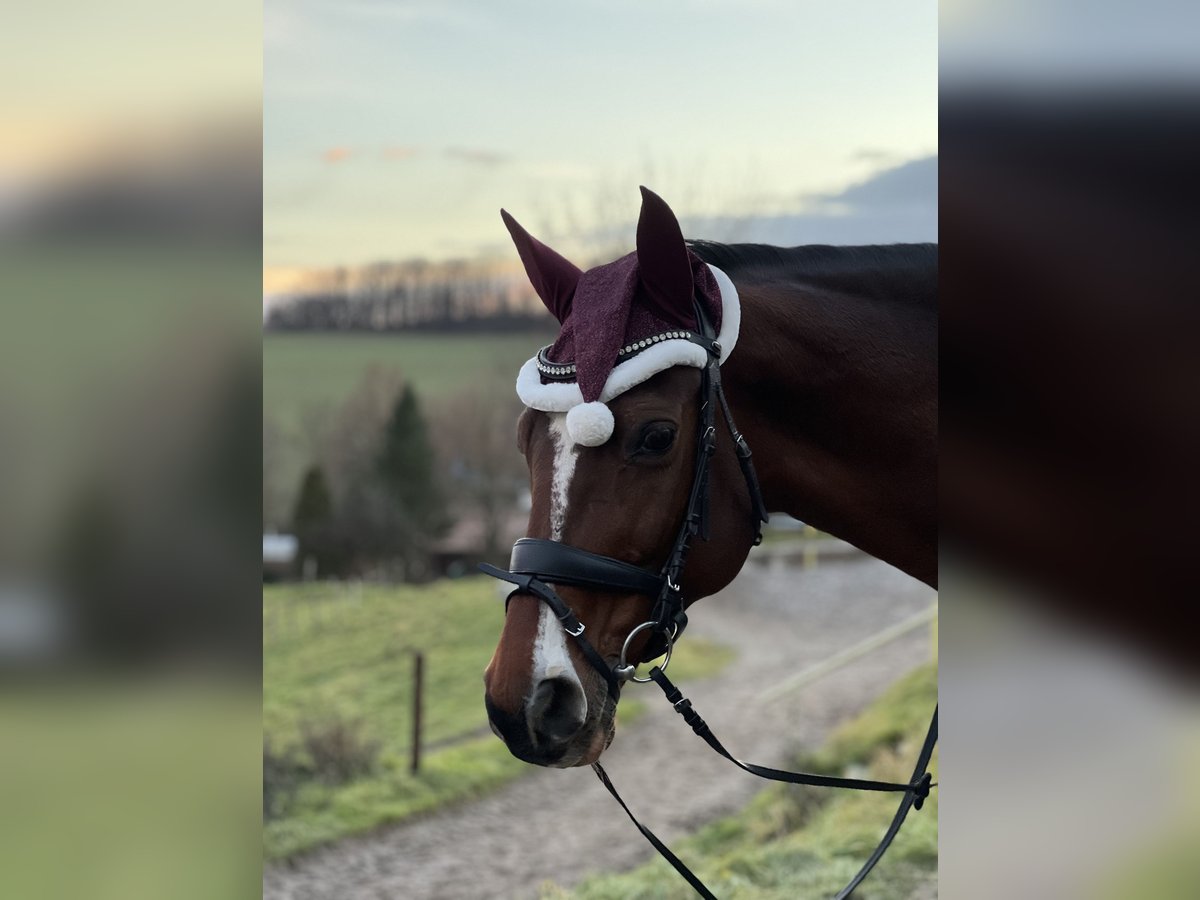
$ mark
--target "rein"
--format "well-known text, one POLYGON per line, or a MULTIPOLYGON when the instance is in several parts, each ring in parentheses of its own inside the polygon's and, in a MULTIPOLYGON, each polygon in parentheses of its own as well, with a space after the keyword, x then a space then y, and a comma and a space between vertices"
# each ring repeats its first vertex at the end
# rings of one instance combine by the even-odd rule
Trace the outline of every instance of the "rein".
MULTIPOLYGON (((719 363, 721 348, 702 303, 694 303, 700 332, 688 336, 708 352, 708 362, 702 370, 699 431, 692 486, 682 524, 667 560, 658 572, 555 541, 523 537, 514 544, 508 571, 485 563, 478 566, 484 573, 515 585, 505 605, 518 593, 532 594, 548 605, 591 664, 605 680, 614 703, 624 682, 656 683, 677 712, 712 749, 744 771, 765 779, 787 783, 904 794, 884 837, 858 872, 834 900, 848 897, 884 855, 912 808, 920 810, 933 785, 928 767, 938 733, 936 708, 910 782, 894 783, 785 771, 740 761, 728 751, 665 673, 673 646, 688 623, 680 585, 692 538, 708 540, 709 468, 716 446, 715 408, 720 405, 749 492, 756 545, 761 542, 763 524, 769 520, 747 443, 736 427, 721 385, 719 363), (610 665, 585 637, 586 627, 550 583, 656 597, 649 620, 636 627, 625 639, 616 667, 610 665), (635 663, 626 659, 634 637, 648 629, 652 637, 635 663), (636 677, 636 665, 666 655, 665 660, 644 678, 636 677)), ((700 879, 659 839, 634 816, 599 763, 593 763, 592 770, 643 835, 702 898, 717 900, 700 879)))
MULTIPOLYGON (((786 771, 744 762, 733 756, 725 747, 678 689, 659 668, 655 667, 649 673, 650 677, 662 690, 674 708, 703 740, 716 752, 744 771, 764 779, 786 783, 881 792, 903 793, 903 797, 883 837, 866 861, 850 881, 833 899, 838 900, 849 897, 885 854, 906 819, 910 809, 921 809, 934 784, 928 767, 938 735, 938 716, 936 707, 910 781, 906 783, 895 783, 786 771)), ((618 793, 606 772, 599 763, 593 763, 592 768, 604 786, 616 800, 636 827, 651 844, 693 888, 704 900, 718 900, 699 879, 665 844, 637 819, 618 793)))

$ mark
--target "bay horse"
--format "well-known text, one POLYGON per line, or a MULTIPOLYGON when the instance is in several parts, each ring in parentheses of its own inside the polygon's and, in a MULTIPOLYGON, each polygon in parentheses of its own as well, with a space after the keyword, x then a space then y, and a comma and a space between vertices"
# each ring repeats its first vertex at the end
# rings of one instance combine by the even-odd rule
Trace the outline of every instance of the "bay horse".
POLYGON ((529 466, 532 501, 526 541, 518 542, 511 571, 488 569, 515 583, 497 648, 485 672, 485 702, 491 726, 514 755, 530 763, 558 767, 593 765, 613 740, 616 702, 636 663, 670 647, 686 620, 683 610, 732 582, 759 536, 759 507, 784 512, 846 541, 937 588, 937 445, 938 415, 937 246, 928 244, 850 247, 734 245, 684 240, 676 217, 662 200, 645 188, 634 254, 584 273, 503 214, 534 288, 563 326, 559 342, 529 361, 518 380, 518 392, 575 399, 526 409, 517 423, 517 443, 529 466), (598 394, 585 359, 612 329, 627 339, 642 313, 671 330, 621 346, 601 368, 608 392, 598 394), (614 363, 662 339, 657 367, 612 391, 614 363), (638 573, 648 574, 678 598, 674 621, 668 623, 638 573), (682 542, 687 565, 663 574, 682 542), (603 305, 622 290, 627 294, 619 316, 603 305), (578 362, 554 357, 565 336, 578 362), (517 551, 539 559, 518 572, 517 551), (714 418, 714 408, 723 408, 729 427, 714 418), (702 327, 718 312, 721 329, 702 327), (737 346, 720 346, 730 329, 737 346), (559 545, 564 559, 545 561, 559 545), (707 354, 697 362, 688 342, 707 354))

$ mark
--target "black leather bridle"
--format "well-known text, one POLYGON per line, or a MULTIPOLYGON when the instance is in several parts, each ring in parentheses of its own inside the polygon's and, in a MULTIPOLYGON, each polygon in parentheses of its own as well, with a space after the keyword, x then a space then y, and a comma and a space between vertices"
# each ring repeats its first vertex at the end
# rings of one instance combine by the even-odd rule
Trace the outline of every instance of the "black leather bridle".
MULTIPOLYGON (((508 570, 480 563, 482 572, 517 586, 506 598, 506 606, 516 594, 531 594, 548 605, 591 664, 605 680, 614 704, 625 681, 655 682, 693 730, 716 751, 743 770, 766 779, 788 783, 902 793, 903 798, 884 837, 860 870, 834 900, 842 900, 853 892, 887 850, 912 807, 920 810, 933 785, 927 768, 937 739, 937 707, 911 780, 902 784, 783 771, 740 761, 727 750, 665 674, 673 646, 688 623, 680 583, 693 537, 708 540, 709 468, 716 446, 716 409, 719 405, 734 444, 751 502, 755 545, 761 541, 761 527, 768 519, 748 445, 736 427, 721 385, 719 362, 722 348, 701 302, 694 303, 699 332, 687 337, 707 351, 709 357, 702 371, 699 426, 693 480, 684 517, 670 554, 658 572, 556 541, 523 537, 514 544, 508 570), (649 620, 636 627, 625 639, 617 664, 612 667, 585 637, 586 626, 550 585, 554 584, 655 597, 649 620), (664 663, 651 669, 647 678, 636 677, 636 663, 626 659, 634 636, 648 630, 651 635, 637 662, 648 662, 666 653, 664 663)), ((705 900, 717 900, 699 878, 660 840, 634 816, 599 763, 592 764, 594 772, 647 840, 705 900)))
POLYGON ((747 443, 736 427, 721 385, 719 362, 722 348, 701 302, 693 305, 701 331, 688 334, 689 340, 705 349, 709 359, 702 370, 697 448, 691 488, 683 520, 668 557, 658 572, 555 541, 524 537, 514 544, 508 570, 481 563, 481 571, 517 586, 507 599, 522 593, 532 594, 548 605, 580 647, 587 659, 605 679, 614 701, 622 683, 629 680, 650 681, 635 677, 636 662, 648 662, 668 652, 688 624, 680 583, 693 537, 709 538, 709 470, 716 447, 716 409, 719 405, 734 443, 751 502, 755 545, 761 540, 761 525, 769 520, 747 443), (616 666, 610 666, 584 636, 585 626, 551 586, 552 583, 609 592, 656 597, 649 619, 628 635, 616 666), (639 659, 631 663, 626 657, 633 638, 645 630, 651 634, 639 659))

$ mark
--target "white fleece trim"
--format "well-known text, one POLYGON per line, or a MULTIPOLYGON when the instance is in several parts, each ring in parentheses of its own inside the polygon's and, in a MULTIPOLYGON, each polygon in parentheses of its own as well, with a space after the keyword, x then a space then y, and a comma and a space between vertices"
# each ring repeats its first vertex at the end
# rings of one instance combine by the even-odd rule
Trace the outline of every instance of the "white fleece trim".
POLYGON ((741 319, 740 300, 737 290, 730 278, 718 267, 707 264, 718 284, 722 300, 722 324, 717 338, 721 346, 720 363, 724 364, 736 345, 739 336, 741 319))
MULTIPOLYGON (((703 369, 709 357, 704 349, 685 339, 676 339, 659 342, 613 368, 601 393, 600 402, 606 403, 627 390, 647 380, 659 372, 676 365, 687 365, 703 369)), ((584 402, 580 386, 575 382, 560 382, 542 383, 535 355, 522 366, 516 381, 517 394, 526 406, 546 412, 564 412, 584 402)), ((736 288, 726 274, 717 267, 708 264, 719 286, 722 304, 722 324, 717 339, 721 346, 720 363, 724 364, 736 344, 740 330, 740 302, 736 288)))

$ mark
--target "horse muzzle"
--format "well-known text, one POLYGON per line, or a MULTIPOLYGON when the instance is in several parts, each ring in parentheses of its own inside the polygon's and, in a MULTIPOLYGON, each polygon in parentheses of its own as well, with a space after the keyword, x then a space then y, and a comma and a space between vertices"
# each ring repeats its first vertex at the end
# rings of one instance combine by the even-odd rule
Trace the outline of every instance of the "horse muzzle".
POLYGON ((606 725, 603 709, 599 715, 589 717, 589 708, 582 688, 573 680, 557 677, 543 679, 534 685, 523 706, 514 713, 500 708, 485 696, 485 703, 491 728, 517 758, 532 764, 553 767, 567 767, 590 762, 593 755, 590 751, 597 742, 596 734, 611 730, 611 714, 606 725))

